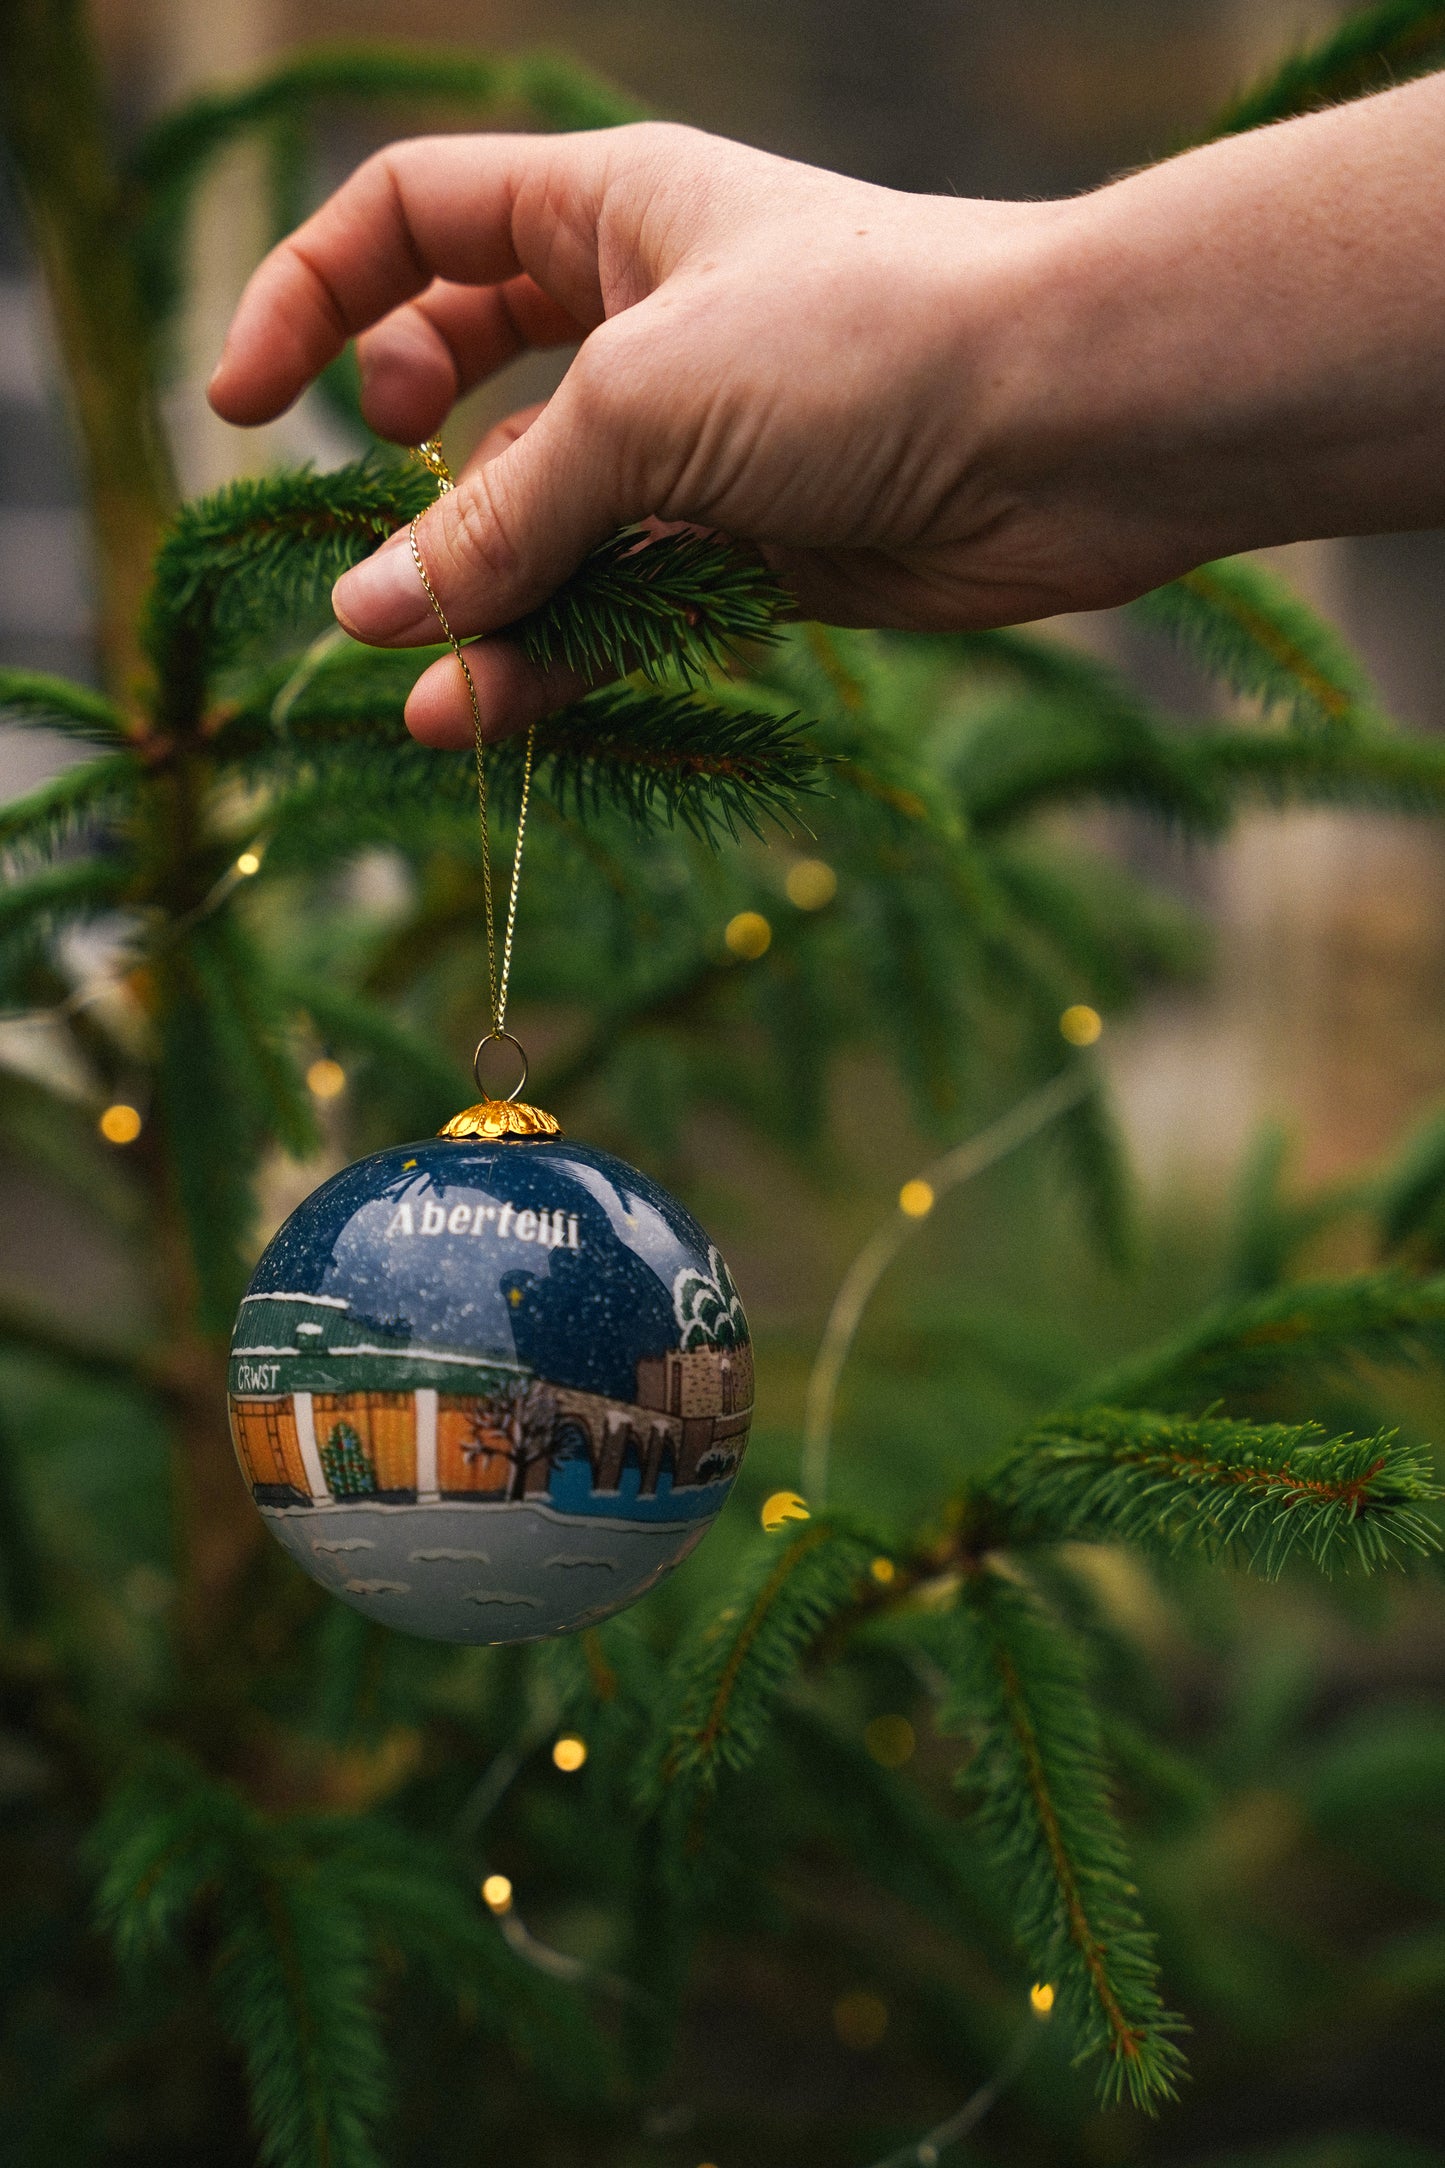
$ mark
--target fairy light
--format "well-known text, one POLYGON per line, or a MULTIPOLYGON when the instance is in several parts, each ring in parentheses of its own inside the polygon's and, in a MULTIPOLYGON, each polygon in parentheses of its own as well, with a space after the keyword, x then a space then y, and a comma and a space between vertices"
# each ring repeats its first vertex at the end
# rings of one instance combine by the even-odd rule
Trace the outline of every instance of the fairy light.
POLYGON ((481 1883, 481 1893, 483 1900, 491 1912, 498 1916, 506 1915, 511 1910, 513 1899, 513 1884, 505 1874, 491 1873, 481 1883))
POLYGON ((864 1730, 864 1744, 871 1758, 882 1767, 891 1770, 903 1766, 915 1752, 916 1736, 913 1725, 906 1717, 896 1714, 885 1714, 870 1720, 864 1730))
POLYGON ((790 1521, 806 1521, 812 1516, 803 1497, 795 1491, 781 1490, 770 1495, 765 1501, 760 1511, 761 1525, 766 1532, 775 1533, 790 1521))
POLYGON ((1103 1021, 1097 1010, 1086 1004, 1074 1004, 1064 1009, 1059 1019, 1059 1032, 1069 1044, 1081 1048, 1091 1046, 1099 1040, 1103 1030, 1103 1021))
POLYGON ((1036 2016, 1042 2019, 1048 2018, 1053 2009, 1055 2001, 1055 1987, 1049 1982, 1036 1982, 1031 1987, 1029 1993, 1030 2006, 1036 2016))
POLYGON ((871 1561, 869 1571, 872 1578, 879 1586, 886 1587, 891 1586, 896 1579, 897 1571, 894 1561, 884 1556, 878 1556, 871 1561))
POLYGON ((136 1107, 124 1102, 117 1102, 105 1107, 98 1119, 98 1129, 105 1140, 114 1145, 123 1146, 133 1143, 141 1133, 143 1119, 136 1107))
POLYGON ((744 961, 757 960, 766 952, 772 941, 772 927, 767 918, 755 910, 745 910, 734 915, 727 923, 723 936, 726 947, 734 957, 744 961))
POLYGON ((784 886, 788 900, 800 911, 811 912, 825 908, 836 897, 838 882, 834 869, 822 859, 804 858, 793 863, 786 876, 784 886))
POLYGON ((235 862, 235 872, 243 878, 248 878, 257 874, 261 866, 261 856, 253 849, 247 849, 238 856, 235 862))
POLYGON ((887 2006, 879 1996, 867 1990, 856 1990, 843 1995, 835 2002, 832 2014, 835 2033, 844 2046, 856 2052, 871 2052, 881 2044, 888 2030, 889 2014, 887 2006))
POLYGON ((322 1057, 312 1062, 306 1073, 307 1087, 315 1097, 324 1101, 329 1101, 339 1096, 345 1088, 347 1080, 345 1069, 332 1057, 322 1057))
POLYGON ((898 1199, 899 1208, 907 1218, 922 1219, 932 1211, 936 1198, 933 1186, 922 1178, 914 1178, 905 1182, 900 1189, 898 1199))
POLYGON ((570 1774, 579 1771, 586 1761, 588 1753, 586 1742, 577 1735, 565 1734, 558 1737, 552 1748, 552 1761, 559 1771, 570 1774))

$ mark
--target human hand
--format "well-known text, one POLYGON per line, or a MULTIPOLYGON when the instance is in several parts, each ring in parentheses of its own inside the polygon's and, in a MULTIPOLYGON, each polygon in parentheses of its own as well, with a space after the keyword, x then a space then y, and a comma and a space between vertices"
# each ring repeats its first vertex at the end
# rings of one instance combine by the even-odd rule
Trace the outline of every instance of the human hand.
MULTIPOLYGON (((980 544, 1008 515, 977 448, 987 432, 996 346, 984 333, 1018 277, 1019 239, 1055 208, 906 197, 673 127, 645 125, 590 135, 421 139, 377 155, 257 270, 238 311, 210 396, 222 416, 255 423, 281 411, 356 332, 366 419, 383 436, 414 443, 434 432, 458 396, 526 347, 582 342, 555 396, 495 428, 418 530, 426 568, 457 634, 491 633, 546 597, 600 539, 644 516, 720 529, 757 542, 804 612, 833 622, 940 627, 1011 620, 1059 608, 1068 597, 1051 575, 980 544)), ((337 584, 336 612, 356 637, 387 645, 432 642, 438 631, 403 532, 337 584)), ((534 669, 514 645, 497 640, 468 651, 488 734, 514 729, 576 691, 574 680, 534 669)), ((446 657, 423 676, 407 709, 410 727, 429 743, 465 743, 471 711, 455 660, 446 657)))
MULTIPOLYGON (((458 635, 492 634, 541 601, 615 528, 644 517, 717 528, 757 544, 805 613, 830 622, 960 630, 1120 602, 1223 553, 1308 536, 1436 524, 1445 516, 1445 163, 1438 157, 1445 79, 1440 77, 1209 147, 1065 203, 1014 204, 900 195, 667 125, 556 137, 444 137, 401 143, 375 156, 260 266, 243 297, 209 395, 223 417, 251 424, 278 414, 355 334, 367 417, 380 434, 413 443, 434 431, 455 399, 526 347, 579 344, 554 398, 499 425, 418 530, 429 575, 458 635)), ((336 612, 358 638, 385 645, 428 644, 438 629, 402 533, 337 583, 336 612)), ((577 681, 536 669, 503 637, 468 649, 486 732, 502 736, 575 694, 577 681)), ((466 742, 471 710, 459 666, 448 656, 421 676, 406 710, 414 734, 436 745, 466 742)))

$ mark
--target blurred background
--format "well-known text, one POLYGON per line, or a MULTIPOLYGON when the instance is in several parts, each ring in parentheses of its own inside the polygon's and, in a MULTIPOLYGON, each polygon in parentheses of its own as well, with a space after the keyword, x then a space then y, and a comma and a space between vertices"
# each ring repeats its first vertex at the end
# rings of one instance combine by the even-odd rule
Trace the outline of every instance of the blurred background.
MULTIPOLYGON (((844 1416, 845 1455, 908 1392, 918 1486, 926 1492, 963 1400, 976 1433, 1004 1435, 1048 1362, 1020 1324, 1013 1373, 996 1348, 982 1371, 952 1326, 961 1304, 1044 1318, 1073 1350, 1122 1345, 1182 1314, 1210 1282, 1230 1186, 1262 1124, 1287 1125, 1300 1185, 1344 1179, 1369 1165, 1445 1091, 1445 837, 1397 818, 1315 812, 1248 819, 1221 849, 1187 850, 1110 814, 1089 830, 1172 885, 1210 929, 1209 960, 1193 986, 1153 996, 1107 1034, 1103 1050, 1149 1207, 1148 1266, 1132 1283, 1109 1278, 1064 1225, 1041 1276, 1032 1235, 1055 1202, 1021 1174, 937 1215, 867 1328, 844 1416)), ((1083 190, 1186 141, 1235 88, 1338 11, 1296 0, 471 0, 104 0, 98 9, 125 132, 182 95, 245 76, 303 41, 401 35, 500 50, 545 44, 573 52, 657 112, 899 188, 1020 197, 1083 190)), ((1183 1653, 1162 1613, 1134 1619, 1215 1741, 1232 1802, 1186 1867, 1192 1899, 1269 1912, 1274 1953, 1238 1942, 1239 1977, 1216 1985, 1235 2022, 1202 2029, 1199 2084, 1160 2137, 1097 2117, 1086 2132, 1088 2159, 1224 2160, 1273 2142, 1313 2168, 1409 2168, 1445 2130, 1438 1996, 1394 2029, 1386 2002, 1357 2041, 1338 2011, 1312 2037, 1290 2032, 1288 1999, 1308 1996, 1313 1951, 1409 1922, 1410 1904, 1303 1855, 1270 1742, 1445 1683, 1441 1630, 1424 1596, 1345 1618, 1311 1593, 1246 1593, 1239 1628, 1220 1628, 1211 1659, 1183 1653), (1247 2036, 1255 2021, 1278 2045, 1260 2063, 1247 2036)), ((819 1323, 852 1250, 930 1146, 900 1122, 880 1141, 843 1107, 827 1181, 763 1160, 716 1124, 694 1141, 692 1191, 733 1258, 763 1350, 757 1488, 790 1472, 785 1453, 819 1323)), ((13 202, 0 199, 0 661, 80 674, 91 632, 86 542, 44 319, 13 202)), ((274 428, 246 437, 214 421, 200 395, 239 287, 266 242, 252 152, 221 161, 192 230, 193 294, 171 418, 189 492, 286 459, 346 456, 328 412, 311 399, 274 428)), ((1445 534, 1317 542, 1276 553, 1281 567, 1340 626, 1373 670, 1388 712, 1426 732, 1445 728, 1445 534)), ((123 1313, 134 1298, 124 1259, 32 1178, 19 1155, 0 1162, 0 1278, 98 1315, 123 1313)), ((733 2067, 807 2120, 830 2087, 842 2103, 871 2079, 843 2032, 795 2083, 789 2027, 761 2012, 733 2067)), ((1215 697, 1164 646, 1108 614, 1059 625, 1185 714, 1215 697)), ((459 450, 498 413, 546 391, 553 362, 523 362, 467 403, 451 432, 459 450)), ((0 734, 0 796, 30 788, 61 756, 43 737, 0 734)), ((324 140, 326 179, 338 180, 380 137, 339 119, 324 140)), ((54 1059, 42 1034, 0 1023, 0 1062, 22 1067, 54 1059)), ((271 1220, 316 1180, 314 1169, 278 1171, 271 1220)), ((906 1453, 887 1479, 908 1495, 906 1453)))
MULTIPOLYGON (((1234 88, 1336 16, 1332 7, 1294 0, 831 0, 479 0, 461 9, 433 0, 234 0, 222 9, 186 0, 105 0, 98 10, 129 126, 190 91, 237 80, 302 41, 335 36, 411 36, 498 50, 545 43, 575 53, 660 113, 898 188, 1021 197, 1085 189, 1185 142, 1234 88)), ((1264 1116, 1283 1116, 1297 1132, 1304 1174, 1336 1177, 1375 1154, 1445 1082, 1445 1026, 1435 993, 1445 972, 1440 843, 1405 820, 1311 811, 1247 824, 1228 846, 1173 868, 1183 894, 1206 910, 1218 936, 1207 984, 1148 1010, 1112 1039, 1109 1055, 1140 1170, 1151 1183, 1210 1194, 1264 1116)), ((86 550, 46 340, 13 204, 0 204, 0 660, 73 670, 89 636, 86 550)), ((265 242, 253 148, 221 161, 193 230, 194 294, 172 418, 185 487, 197 491, 285 457, 344 455, 317 402, 250 437, 215 421, 200 395, 236 294, 265 242)), ((1440 534, 1320 542, 1278 553, 1282 569, 1343 628, 1375 673, 1390 713, 1431 731, 1445 724, 1440 534)), ((1068 635, 1115 654, 1182 709, 1206 696, 1173 661, 1107 615, 1068 625, 1068 635)), ((545 392, 558 362, 542 357, 520 363, 468 403, 453 432, 461 447, 495 415, 545 392)), ((0 742, 0 790, 27 788, 55 757, 45 742, 15 733, 0 742)), ((354 120, 333 124, 325 157, 337 180, 380 139, 354 120)), ((1120 849, 1144 848, 1121 827, 1120 849)))

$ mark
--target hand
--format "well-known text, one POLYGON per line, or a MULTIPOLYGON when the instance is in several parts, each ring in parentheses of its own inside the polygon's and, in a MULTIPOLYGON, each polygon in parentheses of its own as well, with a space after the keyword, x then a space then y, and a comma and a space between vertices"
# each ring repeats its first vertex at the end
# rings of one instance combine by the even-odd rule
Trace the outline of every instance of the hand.
MULTIPOLYGON (((382 151, 262 264, 245 293, 210 394, 218 413, 256 423, 281 411, 356 332, 366 418, 380 434, 410 444, 434 432, 458 397, 527 346, 581 345, 556 395, 496 428, 418 530, 427 569, 457 634, 489 633, 545 598, 595 543, 639 517, 694 523, 756 540, 806 613, 836 622, 941 627, 1011 620, 1063 607, 1074 591, 994 541, 1010 512, 978 452, 996 396, 988 322, 1018 283, 1019 238, 1055 215, 1054 208, 906 197, 668 126, 643 125, 584 136, 419 139, 382 151)), ((384 645, 433 642, 438 630, 402 533, 337 584, 336 613, 357 637, 384 645)), ((574 682, 534 670, 513 645, 492 641, 469 653, 489 733, 517 728, 575 692, 574 682)), ((447 657, 422 677, 407 711, 410 727, 432 743, 466 742, 471 714, 455 661, 447 657)))
MULTIPOLYGON (((649 517, 719 528, 758 544, 806 614, 837 623, 962 630, 1122 601, 1225 552, 1304 537, 1437 523, 1445 514, 1445 167, 1439 157, 1445 78, 1441 77, 1206 148, 1064 204, 1008 204, 898 195, 667 125, 558 137, 448 137, 405 142, 378 154, 260 266, 243 297, 209 395, 219 414, 242 423, 272 418, 357 334, 365 415, 382 435, 413 443, 434 431, 456 398, 527 346, 579 345, 556 395, 497 428, 418 530, 428 572, 458 635, 491 634, 551 593, 591 547, 625 523, 649 517)), ((359 639, 398 646, 434 641, 437 626, 402 534, 337 583, 336 612, 359 639)), ((536 670, 503 638, 468 651, 488 734, 516 730, 576 692, 575 681, 536 670)), ((471 714, 459 666, 448 656, 422 675, 406 710, 409 727, 427 743, 465 743, 471 714)))

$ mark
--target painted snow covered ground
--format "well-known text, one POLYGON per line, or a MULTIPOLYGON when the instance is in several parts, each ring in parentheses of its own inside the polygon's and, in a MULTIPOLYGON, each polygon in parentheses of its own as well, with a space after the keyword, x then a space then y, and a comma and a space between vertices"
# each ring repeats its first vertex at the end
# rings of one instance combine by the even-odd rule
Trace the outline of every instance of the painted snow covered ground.
POLYGON ((370 1617, 414 1635, 463 1643, 489 1644, 537 1638, 595 1623, 644 1594, 697 1547, 712 1520, 643 1525, 601 1515, 567 1516, 540 1502, 374 1504, 353 1500, 342 1504, 260 1509, 276 1538, 321 1585, 370 1617))

